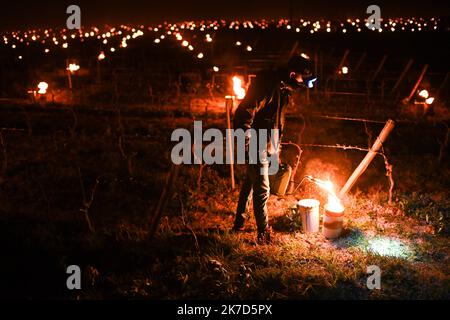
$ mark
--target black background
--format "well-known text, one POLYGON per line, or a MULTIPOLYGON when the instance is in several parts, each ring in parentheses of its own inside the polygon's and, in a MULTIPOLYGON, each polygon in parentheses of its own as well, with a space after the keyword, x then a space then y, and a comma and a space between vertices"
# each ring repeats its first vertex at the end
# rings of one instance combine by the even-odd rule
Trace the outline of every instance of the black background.
POLYGON ((294 18, 338 18, 365 17, 367 5, 376 4, 380 6, 383 17, 440 16, 450 16, 450 1, 436 0, 421 1, 417 0, 404 1, 392 0, 351 0, 343 1, 321 0, 198 0, 191 1, 183 0, 158 1, 150 0, 129 0, 125 1, 107 0, 96 1, 90 0, 34 1, 26 0, 12 1, 2 1, 0 12, 0 30, 21 30, 36 27, 65 27, 67 17, 66 8, 73 3, 81 6, 83 26, 124 23, 153 23, 162 22, 166 20, 172 22, 191 19, 195 20, 199 19, 242 18, 289 18, 291 10, 294 18))

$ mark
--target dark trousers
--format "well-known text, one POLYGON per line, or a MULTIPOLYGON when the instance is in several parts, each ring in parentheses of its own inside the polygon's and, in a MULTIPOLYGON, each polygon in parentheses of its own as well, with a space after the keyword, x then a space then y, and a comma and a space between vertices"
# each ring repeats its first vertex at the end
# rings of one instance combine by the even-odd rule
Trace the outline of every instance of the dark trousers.
POLYGON ((245 221, 246 214, 249 210, 253 192, 253 208, 259 234, 262 233, 266 230, 268 223, 268 215, 267 204, 270 194, 270 190, 268 172, 269 163, 265 161, 259 164, 248 164, 247 169, 246 176, 240 192, 237 210, 235 220, 235 227, 242 227, 245 221))

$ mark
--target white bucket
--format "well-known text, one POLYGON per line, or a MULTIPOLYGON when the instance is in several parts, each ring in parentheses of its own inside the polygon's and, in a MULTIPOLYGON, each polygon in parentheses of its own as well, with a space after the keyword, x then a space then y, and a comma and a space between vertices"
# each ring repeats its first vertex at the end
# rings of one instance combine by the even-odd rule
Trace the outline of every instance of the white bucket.
POLYGON ((325 205, 325 210, 323 220, 323 229, 322 231, 324 236, 329 239, 333 239, 337 238, 341 235, 343 227, 344 215, 344 208, 338 212, 329 210, 329 206, 325 205))
POLYGON ((315 233, 319 232, 320 223, 319 222, 319 213, 320 201, 313 199, 302 199, 297 204, 297 208, 302 220, 303 231, 306 233, 315 233))

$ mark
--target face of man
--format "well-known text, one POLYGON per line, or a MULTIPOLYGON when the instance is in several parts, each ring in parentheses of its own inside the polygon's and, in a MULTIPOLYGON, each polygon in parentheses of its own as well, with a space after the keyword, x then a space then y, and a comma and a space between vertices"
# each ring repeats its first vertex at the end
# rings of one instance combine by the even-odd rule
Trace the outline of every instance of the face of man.
POLYGON ((304 74, 299 73, 294 71, 292 71, 289 78, 288 85, 292 88, 290 89, 296 90, 303 86, 305 86, 310 89, 314 87, 315 83, 318 79, 310 73, 304 74))
POLYGON ((290 78, 300 84, 301 83, 303 83, 303 78, 301 74, 300 73, 292 72, 290 74, 290 78))

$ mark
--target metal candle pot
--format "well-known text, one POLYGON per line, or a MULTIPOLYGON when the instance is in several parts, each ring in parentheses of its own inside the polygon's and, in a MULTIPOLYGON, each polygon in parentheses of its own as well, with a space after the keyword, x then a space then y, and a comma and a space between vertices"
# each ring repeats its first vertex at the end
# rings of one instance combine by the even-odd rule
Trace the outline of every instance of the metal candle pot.
POLYGON ((328 204, 324 206, 323 227, 322 232, 325 237, 329 239, 333 239, 337 238, 341 235, 343 227, 343 222, 344 214, 345 210, 343 206, 335 206, 328 204))
POLYGON ((301 217, 302 221, 303 231, 306 233, 315 233, 319 232, 320 223, 319 222, 320 217, 319 216, 319 211, 320 201, 313 199, 302 199, 297 204, 297 210, 301 217))

